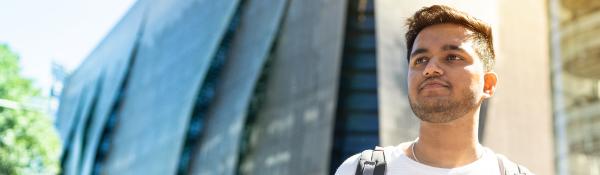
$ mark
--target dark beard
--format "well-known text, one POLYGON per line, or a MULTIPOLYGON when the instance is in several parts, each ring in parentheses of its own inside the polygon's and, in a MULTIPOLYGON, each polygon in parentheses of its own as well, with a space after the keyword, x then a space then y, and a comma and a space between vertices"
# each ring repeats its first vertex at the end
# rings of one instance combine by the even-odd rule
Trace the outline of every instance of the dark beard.
POLYGON ((481 104, 481 100, 476 99, 474 93, 468 89, 465 89, 463 92, 464 96, 457 100, 446 99, 442 99, 434 101, 430 103, 425 104, 416 102, 409 96, 409 100, 411 108, 414 113, 420 120, 433 123, 446 123, 457 119, 463 116, 481 104))

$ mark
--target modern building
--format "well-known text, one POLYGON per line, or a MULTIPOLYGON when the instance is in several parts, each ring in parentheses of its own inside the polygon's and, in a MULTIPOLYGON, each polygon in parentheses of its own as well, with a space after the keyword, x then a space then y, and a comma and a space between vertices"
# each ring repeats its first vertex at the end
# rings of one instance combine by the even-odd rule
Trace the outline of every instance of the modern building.
POLYGON ((496 71, 500 77, 496 96, 486 102, 481 113, 480 139, 484 145, 525 165, 537 174, 598 174, 597 136, 600 131, 594 123, 600 114, 597 107, 600 58, 598 51, 599 4, 591 0, 585 3, 556 0, 421 1, 371 0, 190 0, 177 1, 157 0, 139 0, 79 67, 65 82, 56 122, 64 147, 62 157, 63 174, 158 174, 331 174, 343 160, 352 155, 376 145, 389 146, 413 139, 417 136, 418 123, 408 105, 406 83, 405 19, 421 7, 439 3, 448 4, 487 21, 493 26, 497 56, 496 71))
MULTIPOLYGON (((60 96, 62 93, 63 84, 68 74, 64 67, 56 62, 52 62, 51 66, 52 78, 52 82, 49 90, 48 97, 49 95, 48 104, 48 111, 47 111, 50 115, 51 117, 56 117, 59 105, 60 96)), ((53 122, 56 118, 51 118, 53 122)))
POLYGON ((553 87, 555 126, 556 156, 558 174, 577 174, 600 175, 600 40, 600 2, 591 0, 574 1, 570 0, 552 0, 550 6, 552 62, 553 87))

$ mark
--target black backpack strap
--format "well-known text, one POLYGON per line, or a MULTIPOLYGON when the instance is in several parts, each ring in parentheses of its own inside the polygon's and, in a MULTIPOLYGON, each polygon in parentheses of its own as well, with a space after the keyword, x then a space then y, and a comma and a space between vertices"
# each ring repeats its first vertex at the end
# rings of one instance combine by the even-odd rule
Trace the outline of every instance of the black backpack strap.
POLYGON ((503 175, 534 175, 528 169, 521 165, 516 163, 509 160, 504 156, 498 154, 495 156, 497 156, 500 172, 503 175))
POLYGON ((357 167, 356 171, 356 175, 385 175, 386 169, 386 164, 384 150, 380 147, 376 147, 375 150, 366 150, 361 153, 357 167))

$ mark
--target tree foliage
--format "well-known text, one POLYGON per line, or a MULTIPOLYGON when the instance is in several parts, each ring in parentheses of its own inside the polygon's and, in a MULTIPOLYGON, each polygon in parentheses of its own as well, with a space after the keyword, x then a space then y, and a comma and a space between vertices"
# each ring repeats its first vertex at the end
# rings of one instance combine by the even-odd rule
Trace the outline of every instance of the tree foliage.
MULTIPOLYGON (((16 108, 9 108, 0 106, 0 174, 4 175, 23 174, 57 174, 59 170, 60 141, 55 131, 51 121, 43 112, 24 107, 16 108)), ((13 101, 19 104, 23 104, 29 99, 40 96, 40 90, 33 87, 31 80, 24 78, 20 75, 19 58, 17 54, 13 52, 5 45, 0 45, 0 99, 13 101)))

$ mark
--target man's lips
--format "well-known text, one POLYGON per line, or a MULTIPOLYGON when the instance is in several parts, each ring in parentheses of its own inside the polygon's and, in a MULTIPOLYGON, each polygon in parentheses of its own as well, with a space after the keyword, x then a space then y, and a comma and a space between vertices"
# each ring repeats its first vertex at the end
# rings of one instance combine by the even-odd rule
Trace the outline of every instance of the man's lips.
POLYGON ((449 86, 449 84, 439 80, 426 80, 419 86, 419 90, 421 90, 431 88, 448 88, 449 86))

